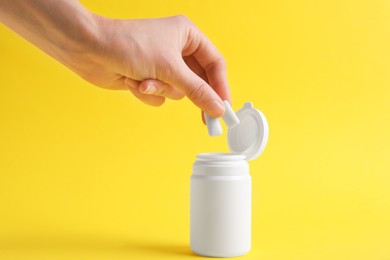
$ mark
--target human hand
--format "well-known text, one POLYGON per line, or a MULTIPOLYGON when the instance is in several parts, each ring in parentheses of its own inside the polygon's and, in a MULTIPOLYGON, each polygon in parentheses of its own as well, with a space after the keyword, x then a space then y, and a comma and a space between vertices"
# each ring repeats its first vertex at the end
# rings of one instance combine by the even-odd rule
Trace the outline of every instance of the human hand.
POLYGON ((85 9, 77 0, 40 0, 30 1, 18 0, 8 1, 0 0, 0 21, 81 76, 88 81, 100 87, 111 89, 129 89, 138 98, 148 104, 157 106, 162 104, 166 98, 179 99, 186 96, 195 104, 212 117, 220 117, 224 112, 223 100, 230 100, 229 90, 226 73, 225 62, 221 54, 193 23, 183 16, 178 16, 158 19, 124 20, 106 18, 92 13, 85 9))
POLYGON ((156 19, 128 20, 116 20, 95 16, 100 31, 99 46, 96 60, 93 55, 87 70, 79 67, 79 75, 96 85, 112 89, 129 89, 138 98, 147 104, 158 106, 165 102, 165 98, 180 99, 186 96, 195 104, 207 113, 214 117, 220 117, 225 110, 221 99, 230 101, 230 97, 226 73, 225 62, 222 56, 209 40, 204 36, 196 26, 183 16, 179 16, 156 19))

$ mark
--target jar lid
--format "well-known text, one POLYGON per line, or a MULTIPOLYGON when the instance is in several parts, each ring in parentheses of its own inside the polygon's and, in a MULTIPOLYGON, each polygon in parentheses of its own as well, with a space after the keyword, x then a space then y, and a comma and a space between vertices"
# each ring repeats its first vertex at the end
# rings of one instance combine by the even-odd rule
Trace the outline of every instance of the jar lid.
POLYGON ((266 146, 268 140, 269 130, 267 121, 263 113, 253 107, 252 103, 246 102, 242 108, 236 112, 236 114, 240 121, 238 125, 228 129, 228 143, 230 151, 234 153, 239 153, 245 155, 247 160, 252 160, 257 158, 264 150, 266 146))

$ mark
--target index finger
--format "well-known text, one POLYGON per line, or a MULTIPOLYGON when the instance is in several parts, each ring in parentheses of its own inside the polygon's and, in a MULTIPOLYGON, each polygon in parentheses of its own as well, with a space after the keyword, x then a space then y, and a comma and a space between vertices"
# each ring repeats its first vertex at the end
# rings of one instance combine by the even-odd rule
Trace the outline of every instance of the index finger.
POLYGON ((193 56, 205 71, 210 85, 216 93, 220 96, 222 100, 227 100, 231 103, 230 91, 227 78, 226 65, 225 59, 222 55, 209 39, 197 28, 195 26, 190 32, 189 39, 192 39, 190 43, 183 51, 186 55, 193 55, 193 56))

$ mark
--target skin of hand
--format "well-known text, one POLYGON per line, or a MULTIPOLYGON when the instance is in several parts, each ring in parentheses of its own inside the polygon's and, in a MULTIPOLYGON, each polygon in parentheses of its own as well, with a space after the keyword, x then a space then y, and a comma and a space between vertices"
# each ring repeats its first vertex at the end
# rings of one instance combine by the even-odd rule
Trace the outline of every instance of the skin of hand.
POLYGON ((178 16, 154 19, 124 20, 107 18, 91 13, 76 0, 0 0, 0 21, 20 35, 59 61, 85 79, 93 84, 107 89, 124 90, 129 90, 139 99, 149 105, 158 106, 164 103, 165 98, 180 99, 186 96, 201 109, 213 117, 221 117, 224 112, 223 100, 231 101, 227 79, 225 60, 208 38, 191 22, 185 16, 178 16))

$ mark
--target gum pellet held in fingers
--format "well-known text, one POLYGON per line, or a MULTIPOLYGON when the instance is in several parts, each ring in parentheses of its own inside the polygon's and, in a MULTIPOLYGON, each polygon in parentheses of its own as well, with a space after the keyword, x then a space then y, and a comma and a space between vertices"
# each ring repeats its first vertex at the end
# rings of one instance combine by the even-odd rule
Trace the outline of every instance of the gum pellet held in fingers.
POLYGON ((222 128, 220 123, 220 119, 218 118, 214 118, 205 113, 204 114, 204 115, 206 122, 208 130, 209 137, 210 136, 217 136, 222 135, 222 128))
MULTIPOLYGON (((238 125, 240 122, 239 118, 237 116, 233 110, 229 102, 225 100, 224 102, 225 110, 225 111, 222 117, 225 123, 229 129, 234 127, 238 125)), ((214 118, 205 113, 205 118, 208 130, 209 136, 217 136, 222 134, 222 129, 219 118, 214 118)))
POLYGON ((225 111, 222 117, 224 121, 228 128, 231 128, 239 124, 240 122, 239 118, 237 116, 233 110, 230 104, 227 100, 224 101, 225 107, 225 111))

